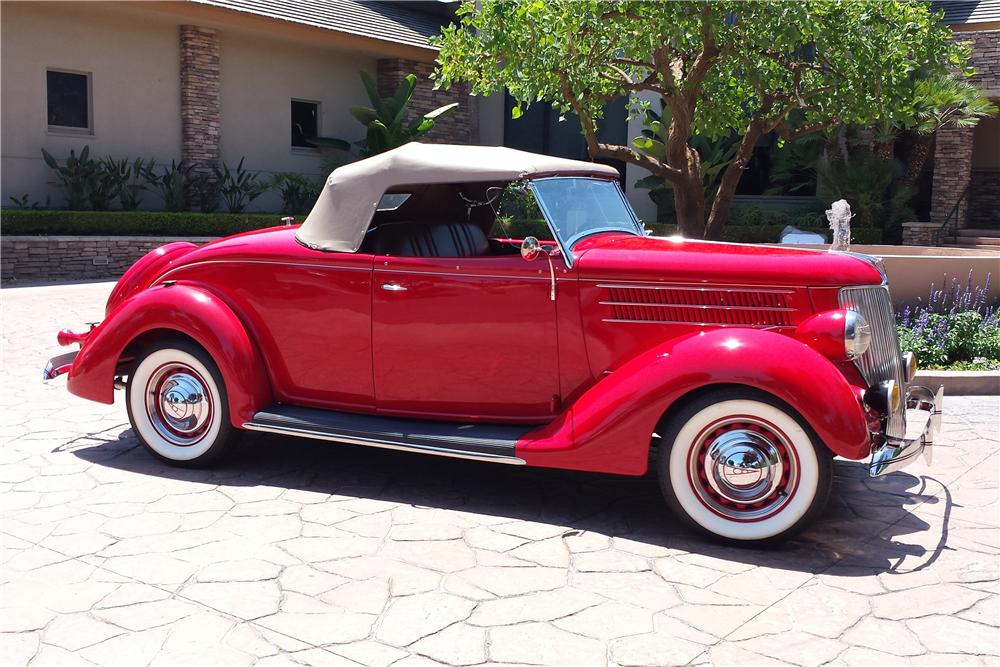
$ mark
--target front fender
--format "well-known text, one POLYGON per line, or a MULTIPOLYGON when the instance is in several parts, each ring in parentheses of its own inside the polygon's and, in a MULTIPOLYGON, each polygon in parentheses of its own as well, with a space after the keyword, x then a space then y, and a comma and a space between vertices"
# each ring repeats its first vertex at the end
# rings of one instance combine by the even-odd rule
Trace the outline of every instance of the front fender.
POLYGON ((163 330, 174 331, 192 338, 207 351, 219 368, 226 386, 231 420, 236 427, 251 419, 254 412, 272 403, 271 392, 262 360, 243 324, 229 306, 207 290, 191 284, 179 283, 146 289, 125 300, 112 310, 101 324, 93 330, 74 361, 68 377, 68 390, 77 396, 105 403, 114 403, 113 383, 118 361, 128 345, 144 333, 163 330))
POLYGON ((805 419, 825 445, 838 455, 857 460, 869 454, 869 429, 858 395, 834 364, 811 348, 791 337, 765 330, 731 328, 697 333, 662 343, 631 360, 585 392, 562 419, 532 433, 518 444, 518 455, 531 465, 642 475, 647 470, 650 439, 664 413, 680 398, 692 391, 715 384, 742 385, 762 390, 786 402, 805 419))

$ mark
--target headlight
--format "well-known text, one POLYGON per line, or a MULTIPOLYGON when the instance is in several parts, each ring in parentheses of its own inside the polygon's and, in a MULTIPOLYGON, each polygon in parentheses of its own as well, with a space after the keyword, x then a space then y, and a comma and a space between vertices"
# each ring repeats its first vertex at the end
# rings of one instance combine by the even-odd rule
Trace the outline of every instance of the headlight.
POLYGON ((895 381, 889 380, 870 388, 866 391, 864 399, 867 404, 878 411, 884 414, 894 413, 900 405, 901 397, 901 392, 900 388, 895 381))
POLYGON ((905 382, 908 383, 912 382, 915 376, 917 369, 917 360, 913 352, 907 352, 903 354, 902 360, 905 382))
POLYGON ((863 316, 858 312, 851 310, 847 310, 844 319, 844 345, 847 358, 852 360, 857 358, 866 352, 869 346, 871 339, 871 333, 870 326, 863 316))

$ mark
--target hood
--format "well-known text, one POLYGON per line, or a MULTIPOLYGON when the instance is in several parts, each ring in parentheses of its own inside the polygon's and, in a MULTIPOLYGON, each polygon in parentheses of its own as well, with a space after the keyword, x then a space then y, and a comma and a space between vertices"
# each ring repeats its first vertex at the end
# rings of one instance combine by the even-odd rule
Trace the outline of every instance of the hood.
POLYGON ((801 286, 834 286, 880 284, 883 280, 881 272, 862 255, 778 246, 725 243, 682 239, 678 237, 640 237, 616 233, 595 235, 582 240, 574 246, 573 252, 579 276, 584 279, 659 282, 801 286))

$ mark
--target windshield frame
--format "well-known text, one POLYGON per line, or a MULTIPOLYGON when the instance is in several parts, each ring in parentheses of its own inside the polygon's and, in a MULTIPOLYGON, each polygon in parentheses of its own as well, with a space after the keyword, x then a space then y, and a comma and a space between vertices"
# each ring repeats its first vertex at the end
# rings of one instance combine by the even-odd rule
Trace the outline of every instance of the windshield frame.
POLYGON ((588 230, 566 239, 557 231, 552 215, 534 187, 534 183, 540 181, 563 180, 588 180, 608 182, 613 184, 629 214, 636 236, 644 237, 645 233, 642 225, 628 201, 617 179, 594 176, 547 176, 529 179, 526 184, 531 191, 538 206, 544 217, 552 235, 558 244, 568 268, 573 268, 572 247, 583 238, 599 233, 612 232, 630 233, 630 230, 619 227, 601 227, 588 230))

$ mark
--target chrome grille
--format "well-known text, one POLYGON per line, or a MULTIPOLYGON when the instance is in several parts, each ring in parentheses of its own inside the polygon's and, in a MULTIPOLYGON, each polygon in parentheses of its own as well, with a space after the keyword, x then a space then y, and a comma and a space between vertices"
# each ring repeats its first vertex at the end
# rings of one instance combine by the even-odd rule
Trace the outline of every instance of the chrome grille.
MULTIPOLYGON (((893 379, 905 399, 906 388, 903 376, 903 369, 897 331, 893 310, 887 287, 883 286, 846 287, 839 292, 839 303, 841 307, 859 312, 871 326, 871 342, 868 351, 853 361, 867 383, 871 386, 893 379)), ((905 401, 901 401, 901 406, 888 418, 886 434, 891 437, 903 437, 905 433, 905 401)))

